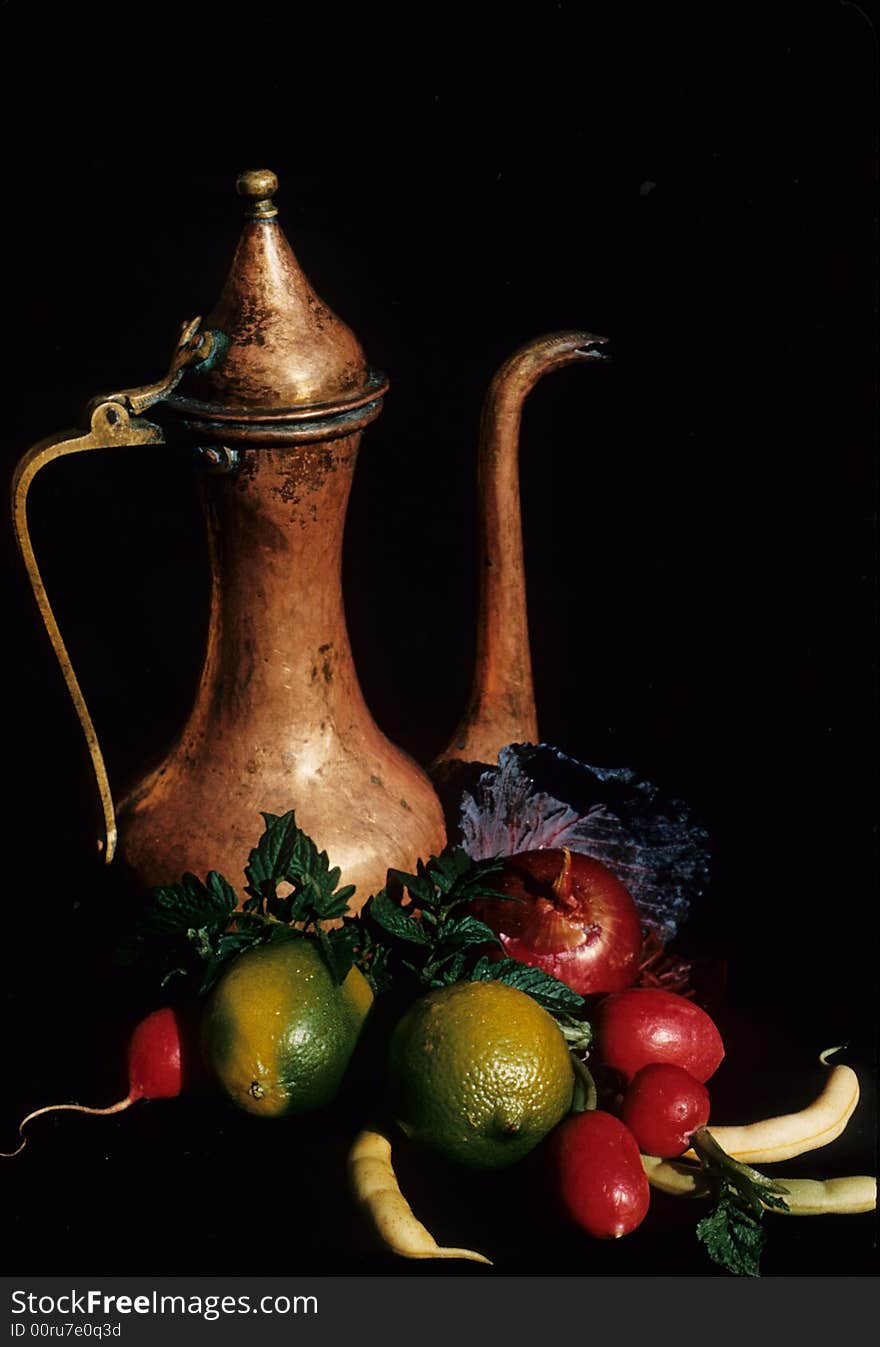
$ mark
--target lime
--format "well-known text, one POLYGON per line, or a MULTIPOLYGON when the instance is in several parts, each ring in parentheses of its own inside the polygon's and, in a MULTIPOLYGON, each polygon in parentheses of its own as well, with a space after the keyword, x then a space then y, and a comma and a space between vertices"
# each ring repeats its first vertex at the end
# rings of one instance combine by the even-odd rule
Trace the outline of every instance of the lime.
POLYGON ((267 1117, 292 1115, 322 1107, 335 1098, 373 999, 371 989, 360 971, 354 967, 341 985, 335 984, 314 939, 295 937, 248 949, 233 961, 212 992, 205 1009, 202 1028, 204 1055, 221 1088, 234 1103, 248 1112, 267 1117))
POLYGON ((394 1030, 389 1049, 388 1084, 392 1111, 402 1130, 411 1138, 451 1160, 480 1169, 502 1168, 521 1160, 569 1112, 575 1078, 568 1048, 554 1018, 525 993, 498 982, 463 982, 428 994, 411 1006, 394 1030))

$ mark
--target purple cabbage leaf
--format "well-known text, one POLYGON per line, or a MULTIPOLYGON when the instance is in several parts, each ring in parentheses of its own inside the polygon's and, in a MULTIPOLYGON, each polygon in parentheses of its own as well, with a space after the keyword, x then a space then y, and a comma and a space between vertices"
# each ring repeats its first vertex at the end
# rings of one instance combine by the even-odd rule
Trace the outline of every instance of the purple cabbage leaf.
POLYGON ((475 860, 529 850, 568 847, 596 859, 608 867, 628 889, 640 913, 644 929, 665 944, 673 938, 709 879, 708 833, 692 820, 688 805, 663 795, 659 788, 628 768, 603 768, 582 764, 551 745, 511 744, 500 751, 498 765, 483 772, 473 792, 463 793, 460 816, 462 847, 475 860))

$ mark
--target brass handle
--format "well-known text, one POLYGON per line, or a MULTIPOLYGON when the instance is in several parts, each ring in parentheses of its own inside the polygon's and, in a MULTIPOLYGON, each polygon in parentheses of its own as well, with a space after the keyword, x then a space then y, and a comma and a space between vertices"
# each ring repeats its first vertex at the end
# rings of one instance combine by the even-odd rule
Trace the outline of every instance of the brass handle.
POLYGON ((115 811, 104 760, 97 735, 56 620, 35 557, 27 522, 27 496, 37 472, 53 461, 74 454, 112 447, 165 444, 162 429, 137 415, 169 395, 188 367, 205 371, 223 358, 227 344, 223 334, 213 330, 200 330, 200 317, 183 323, 169 369, 162 380, 149 385, 103 396, 90 405, 90 430, 85 433, 73 430, 42 440, 32 447, 19 462, 12 481, 13 530, 38 607, 80 722, 95 775, 103 817, 104 837, 97 842, 107 864, 113 860, 117 838, 115 811))
POLYGON ((164 443, 164 437, 160 428, 150 422, 131 418, 121 402, 109 401, 97 405, 92 412, 90 430, 86 433, 71 431, 40 441, 27 452, 17 466, 12 483, 13 525, 15 536, 40 613, 82 728, 95 776, 103 817, 104 837, 97 842, 107 864, 112 860, 116 845, 115 811, 103 756, 95 729, 52 609, 36 560, 27 522, 27 500, 30 487, 38 472, 48 464, 62 457, 109 447, 164 443))

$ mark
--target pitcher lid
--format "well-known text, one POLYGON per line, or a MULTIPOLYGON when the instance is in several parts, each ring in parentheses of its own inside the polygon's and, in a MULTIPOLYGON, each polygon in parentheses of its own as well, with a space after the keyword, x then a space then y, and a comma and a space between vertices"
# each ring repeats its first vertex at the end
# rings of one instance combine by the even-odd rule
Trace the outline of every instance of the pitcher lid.
POLYGON ((274 199, 279 180, 270 169, 244 171, 237 179, 236 190, 246 203, 246 221, 221 295, 204 326, 221 331, 229 343, 221 360, 208 372, 186 377, 181 387, 182 401, 197 400, 227 414, 240 412, 243 419, 275 419, 287 412, 297 417, 310 412, 325 416, 356 407, 384 391, 385 379, 368 368, 362 347, 353 333, 316 294, 302 270, 280 225, 274 199))

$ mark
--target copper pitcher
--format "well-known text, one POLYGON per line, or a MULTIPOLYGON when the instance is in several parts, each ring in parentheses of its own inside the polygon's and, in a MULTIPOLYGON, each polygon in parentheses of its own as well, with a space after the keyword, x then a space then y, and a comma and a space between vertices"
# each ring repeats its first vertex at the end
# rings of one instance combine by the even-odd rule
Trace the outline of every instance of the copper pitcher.
MULTIPOLYGON (((353 661, 343 608, 341 561, 346 509, 362 431, 380 414, 388 380, 368 366, 357 338, 314 293, 277 221, 275 174, 260 169, 240 175, 236 188, 246 203, 246 220, 224 289, 211 315, 184 323, 167 375, 154 384, 104 395, 89 404, 89 425, 39 442, 20 460, 12 485, 15 533, 42 616, 85 735, 104 819, 99 846, 107 863, 118 855, 145 887, 213 869, 237 877, 260 829, 259 812, 295 809, 297 820, 357 888, 355 909, 384 884, 388 867, 408 868, 445 846, 444 812, 429 775, 380 731, 366 706, 353 661), (114 804, 99 741, 40 577, 27 525, 27 495, 36 473, 58 457, 119 446, 164 444, 166 437, 197 451, 212 574, 207 650, 194 707, 176 742, 156 769, 114 804), (162 426, 143 415, 161 403, 162 426)), ((473 689, 463 720, 433 769, 456 762, 493 762, 505 743, 538 739, 526 612, 518 475, 519 424, 523 400, 542 374, 570 362, 604 360, 604 339, 579 331, 545 335, 514 354, 495 375, 485 402, 478 449, 481 524, 479 635, 473 689)))

